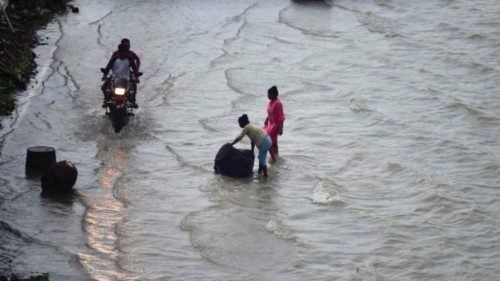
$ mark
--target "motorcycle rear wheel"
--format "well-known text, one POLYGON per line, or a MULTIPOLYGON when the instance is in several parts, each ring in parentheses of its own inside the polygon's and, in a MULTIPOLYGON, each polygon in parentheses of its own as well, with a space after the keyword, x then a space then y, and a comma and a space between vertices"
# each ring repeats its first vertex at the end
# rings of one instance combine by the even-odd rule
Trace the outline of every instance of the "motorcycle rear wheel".
POLYGON ((112 125, 114 129, 115 133, 119 133, 126 124, 127 122, 127 117, 128 119, 127 113, 125 109, 116 109, 112 108, 110 112, 110 117, 112 121, 112 125))

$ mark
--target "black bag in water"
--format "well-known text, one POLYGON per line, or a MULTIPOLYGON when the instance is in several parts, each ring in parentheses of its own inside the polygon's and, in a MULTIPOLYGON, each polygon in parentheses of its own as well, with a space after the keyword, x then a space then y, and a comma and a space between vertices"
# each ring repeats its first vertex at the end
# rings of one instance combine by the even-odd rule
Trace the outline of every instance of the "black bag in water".
POLYGON ((224 144, 219 150, 216 156, 215 161, 214 168, 215 172, 228 176, 235 177, 247 177, 252 175, 255 157, 254 153, 250 150, 244 149, 237 149, 229 144, 224 144))

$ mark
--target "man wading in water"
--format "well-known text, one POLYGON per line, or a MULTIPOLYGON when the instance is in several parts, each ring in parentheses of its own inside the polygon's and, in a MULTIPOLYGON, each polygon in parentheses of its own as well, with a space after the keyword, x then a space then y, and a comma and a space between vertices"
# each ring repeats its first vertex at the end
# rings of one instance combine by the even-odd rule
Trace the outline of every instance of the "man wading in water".
POLYGON ((249 137, 251 141, 251 149, 253 153, 255 145, 259 148, 258 161, 259 159, 259 168, 258 172, 259 174, 263 173, 264 177, 267 177, 267 166, 266 161, 267 153, 272 143, 271 139, 264 130, 250 123, 247 115, 243 114, 238 120, 240 128, 244 128, 240 134, 230 145, 233 145, 240 141, 245 135, 249 137))

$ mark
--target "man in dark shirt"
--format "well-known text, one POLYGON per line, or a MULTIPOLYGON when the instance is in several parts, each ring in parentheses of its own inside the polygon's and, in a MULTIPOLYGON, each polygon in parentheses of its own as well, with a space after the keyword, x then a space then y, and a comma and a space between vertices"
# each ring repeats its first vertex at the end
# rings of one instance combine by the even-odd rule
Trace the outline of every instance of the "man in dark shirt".
MULTIPOLYGON (((138 81, 138 68, 135 62, 135 59, 130 55, 130 51, 123 45, 121 43, 118 47, 118 50, 114 52, 109 61, 107 65, 103 70, 103 78, 106 78, 109 71, 113 69, 113 72, 116 72, 115 68, 115 64, 117 60, 127 60, 129 63, 127 69, 132 68, 133 73, 137 83, 138 81)), ((124 78, 129 79, 129 77, 122 77, 116 73, 113 74, 119 78, 124 78)))
MULTIPOLYGON (((113 73, 116 78, 122 78, 129 79, 130 71, 131 67, 134 74, 134 80, 130 81, 133 89, 130 96, 129 95, 129 100, 132 104, 134 108, 138 108, 136 101, 137 83, 139 83, 138 76, 138 69, 135 63, 136 60, 132 58, 131 51, 124 45, 120 44, 117 51, 114 52, 105 68, 100 70, 103 72, 103 79, 106 79, 108 74, 110 70, 113 70, 113 73)), ((106 91, 109 87, 110 80, 108 78, 102 87, 104 95, 104 102, 102 107, 105 108, 107 105, 107 101, 109 97, 106 93, 106 91)))
MULTIPOLYGON (((130 40, 127 38, 123 38, 120 44, 126 49, 127 55, 128 57, 132 59, 135 64, 137 68, 137 71, 139 71, 140 65, 140 59, 135 52, 131 51, 130 48, 130 40)), ((115 56, 118 56, 119 49, 112 54, 111 59, 115 56)))

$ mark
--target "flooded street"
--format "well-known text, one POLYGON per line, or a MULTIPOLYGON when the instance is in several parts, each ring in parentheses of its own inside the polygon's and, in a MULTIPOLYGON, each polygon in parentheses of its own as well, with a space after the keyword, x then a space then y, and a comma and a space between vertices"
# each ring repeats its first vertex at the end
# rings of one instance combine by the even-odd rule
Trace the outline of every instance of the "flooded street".
MULTIPOLYGON (((228 1, 76 0, 81 13, 64 15, 39 33, 45 44, 36 48, 38 72, 26 91, 19 94, 18 108, 13 115, 2 119, 0 177, 0 274, 49 273, 51 280, 498 280, 500 273, 500 72, 500 3, 494 0, 466 1, 425 1, 417 3, 395 0, 349 1, 232 0, 228 1), (267 88, 277 85, 286 115, 278 162, 269 166, 269 178, 234 179, 214 174, 213 165, 217 150, 240 133, 237 118, 245 112, 252 122, 262 126, 267 115, 267 88), (124 130, 116 135, 101 106, 102 98, 99 68, 104 66, 123 37, 131 39, 132 50, 140 56, 142 75, 138 90, 139 109, 124 130), (41 196, 40 181, 25 177, 26 148, 41 145, 55 147, 58 160, 70 160, 77 166, 79 175, 73 196, 57 198, 41 196)), ((248 138, 234 146, 249 149, 248 138)))

